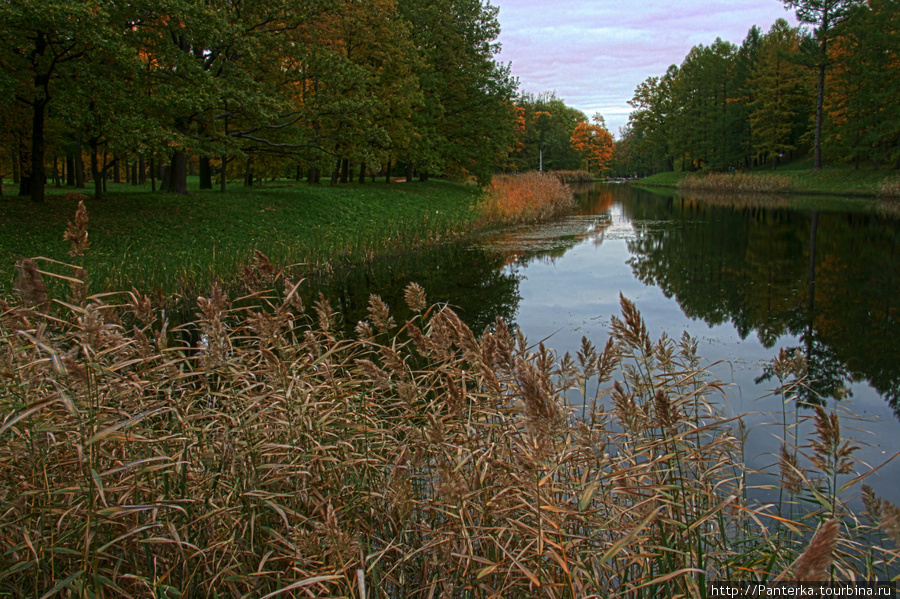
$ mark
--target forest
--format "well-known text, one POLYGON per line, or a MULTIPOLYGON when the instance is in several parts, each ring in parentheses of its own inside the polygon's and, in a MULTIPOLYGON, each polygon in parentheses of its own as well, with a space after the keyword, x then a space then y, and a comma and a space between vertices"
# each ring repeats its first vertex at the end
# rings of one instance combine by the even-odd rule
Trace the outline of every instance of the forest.
POLYGON ((265 2, 185 0, 84 2, 80 0, 8 1, 0 4, 0 58, 1 144, 6 150, 1 171, 19 184, 19 194, 43 201, 45 182, 56 183, 65 171, 68 186, 82 187, 86 178, 94 180, 98 197, 106 175, 125 180, 159 176, 161 189, 184 193, 187 173, 197 168, 202 188, 212 188, 215 175, 252 179, 288 169, 317 181, 322 176, 343 180, 390 171, 394 163, 423 174, 439 172, 487 179, 513 142, 516 118, 513 99, 517 85, 508 68, 494 60, 499 30, 496 8, 479 0, 273 0, 265 2))
POLYGON ((673 65, 661 76, 650 76, 635 89, 628 127, 619 133, 614 169, 645 174, 676 170, 708 170, 721 171, 766 166, 773 169, 801 153, 814 152, 816 169, 826 160, 854 165, 869 164, 877 168, 900 167, 900 14, 897 0, 833 1, 823 2, 784 2, 795 7, 802 27, 791 27, 786 20, 779 20, 765 33, 754 25, 739 46, 717 38, 712 44, 694 46, 679 65, 673 65))

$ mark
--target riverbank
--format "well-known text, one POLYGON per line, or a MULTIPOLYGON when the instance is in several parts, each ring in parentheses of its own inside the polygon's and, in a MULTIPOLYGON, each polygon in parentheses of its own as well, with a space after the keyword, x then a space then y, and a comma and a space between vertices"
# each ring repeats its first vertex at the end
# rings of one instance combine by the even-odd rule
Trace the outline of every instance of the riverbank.
MULTIPOLYGON (((856 169, 851 166, 839 165, 829 165, 819 171, 813 170, 811 162, 807 160, 799 160, 784 165, 773 171, 769 169, 756 169, 742 173, 745 180, 757 179, 760 184, 756 186, 764 190, 775 187, 778 193, 789 193, 815 195, 842 195, 852 197, 881 197, 885 195, 884 190, 885 185, 896 186, 900 183, 900 172, 884 168, 878 169, 868 166, 856 169), (774 186, 767 184, 771 181, 777 182, 774 186)), ((690 172, 679 171, 659 173, 633 183, 640 186, 678 188, 685 185, 686 180, 699 177, 702 181, 706 176, 690 172)), ((736 188, 728 191, 744 191, 757 192, 757 189, 744 189, 736 188)))
POLYGON ((102 200, 84 199, 88 211, 90 249, 83 258, 73 259, 62 233, 75 214, 77 199, 70 189, 49 189, 46 203, 37 206, 20 197, 0 198, 0 290, 11 288, 16 260, 40 256, 67 263, 76 262, 91 274, 91 292, 136 288, 148 291, 158 289, 164 296, 185 288, 207 288, 212 281, 234 279, 254 258, 256 249, 278 268, 291 265, 297 273, 327 271, 338 265, 359 262, 463 234, 472 227, 477 215, 473 209, 481 194, 477 187, 437 180, 427 182, 354 184, 336 186, 278 182, 255 188, 236 187, 225 192, 198 190, 196 180, 186 196, 150 192, 149 186, 110 185, 108 195, 102 200))

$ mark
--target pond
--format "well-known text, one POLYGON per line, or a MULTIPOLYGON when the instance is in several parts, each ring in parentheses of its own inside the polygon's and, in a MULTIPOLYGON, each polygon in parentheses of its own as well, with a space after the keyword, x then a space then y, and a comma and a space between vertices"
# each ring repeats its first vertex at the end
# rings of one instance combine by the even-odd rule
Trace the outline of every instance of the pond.
MULTIPOLYGON (((402 306, 402 291, 411 280, 423 285, 431 302, 448 302, 477 333, 500 316, 517 325, 533 343, 542 340, 560 354, 577 351, 583 335, 602 348, 607 339, 611 318, 620 314, 619 294, 636 303, 654 340, 664 333, 677 340, 685 330, 699 341, 699 352, 715 377, 728 384, 723 402, 727 415, 743 415, 747 426, 746 459, 752 468, 770 468, 780 447, 782 399, 772 393, 777 380, 759 380, 780 349, 799 350, 807 359, 812 380, 809 393, 842 412, 842 432, 860 445, 856 460, 876 467, 900 450, 900 212, 872 201, 819 198, 688 198, 638 189, 626 184, 597 184, 578 188, 579 209, 575 215, 550 223, 495 232, 466 245, 448 246, 342 273, 323 284, 326 296, 335 298, 349 327, 364 318, 369 293, 378 293, 392 307, 402 306)), ((900 504, 900 457, 866 480, 884 498, 900 504)), ((803 440, 811 434, 808 426, 800 431, 803 440)))

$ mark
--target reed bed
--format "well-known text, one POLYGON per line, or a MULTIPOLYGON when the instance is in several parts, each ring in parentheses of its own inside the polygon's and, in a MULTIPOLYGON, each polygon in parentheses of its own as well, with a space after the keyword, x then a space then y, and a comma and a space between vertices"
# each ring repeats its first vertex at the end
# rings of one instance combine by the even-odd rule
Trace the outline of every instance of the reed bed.
POLYGON ((878 194, 880 197, 894 199, 900 198, 900 179, 887 177, 879 184, 878 194))
POLYGON ((592 182, 596 179, 595 176, 588 171, 584 170, 559 170, 557 171, 551 171, 551 174, 555 176, 564 183, 575 183, 592 182))
POLYGON ((555 217, 570 211, 575 207, 575 201, 573 193, 569 187, 553 174, 532 171, 524 174, 495 177, 489 187, 483 194, 476 208, 483 222, 489 225, 501 225, 537 222, 555 217))
MULTIPOLYGON (((233 299, 216 286, 198 299, 195 320, 172 327, 164 310, 138 291, 88 296, 80 267, 26 260, 18 264, 17 301, 0 303, 0 596, 141 597, 616 597, 705 596, 706 581, 800 577, 825 572, 838 579, 871 578, 896 570, 898 531, 898 507, 867 493, 870 524, 849 514, 837 496, 837 480, 851 468, 853 447, 843 441, 836 417, 821 407, 816 412, 816 435, 802 454, 786 423, 781 473, 790 479, 792 515, 752 506, 747 498, 736 424, 719 413, 722 387, 705 373, 692 338, 652 340, 636 307, 625 299, 602 350, 585 339, 577 356, 559 356, 542 344, 534 346, 500 320, 477 336, 447 307, 429 306, 423 289, 411 283, 404 296, 413 317, 398 323, 379 296, 370 299, 369 316, 350 337, 340 335, 335 313, 321 297, 308 317, 298 298, 299 281, 284 280, 260 254, 245 274, 249 293, 233 299), (64 278, 71 288, 67 298, 50 298, 44 278, 64 278)), ((788 399, 805 377, 802 359, 782 353, 770 369, 788 399)), ((67 234, 75 255, 88 249, 78 220, 67 234)))
POLYGON ((691 175, 679 180, 675 187, 680 191, 722 193, 745 193, 749 194, 764 193, 782 193, 790 191, 792 186, 791 180, 787 177, 777 175, 734 173, 729 174, 721 173, 702 175, 691 175))

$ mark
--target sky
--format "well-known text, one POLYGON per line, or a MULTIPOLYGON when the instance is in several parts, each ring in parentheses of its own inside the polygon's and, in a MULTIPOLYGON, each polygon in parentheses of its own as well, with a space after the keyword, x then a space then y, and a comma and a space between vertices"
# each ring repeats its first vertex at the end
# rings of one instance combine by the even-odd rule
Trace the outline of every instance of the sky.
POLYGON ((710 45, 717 37, 740 46, 752 25, 758 25, 764 34, 778 18, 786 18, 791 25, 798 24, 793 12, 786 10, 780 0, 567 0, 490 0, 499 10, 501 52, 496 59, 502 63, 511 63, 512 75, 519 79, 520 91, 533 93, 554 92, 569 106, 582 111, 589 117, 599 111, 605 118, 609 131, 618 137, 619 128, 626 124, 631 107, 627 104, 639 83, 651 76, 662 76, 670 64, 679 65, 692 47, 699 44, 710 45))

